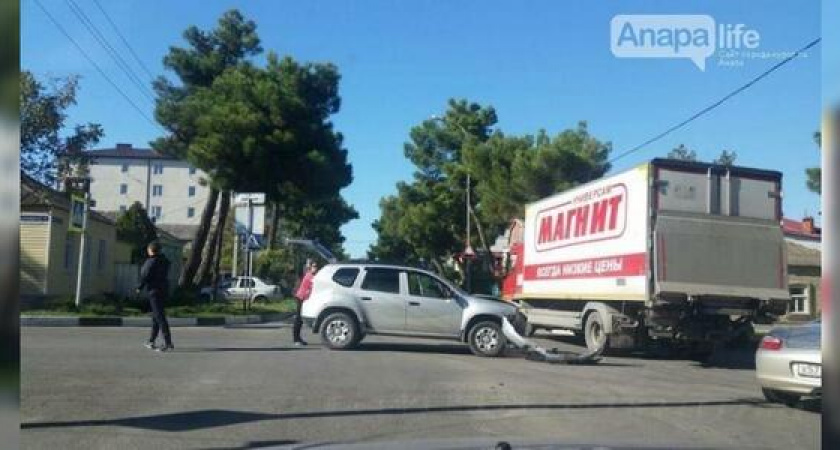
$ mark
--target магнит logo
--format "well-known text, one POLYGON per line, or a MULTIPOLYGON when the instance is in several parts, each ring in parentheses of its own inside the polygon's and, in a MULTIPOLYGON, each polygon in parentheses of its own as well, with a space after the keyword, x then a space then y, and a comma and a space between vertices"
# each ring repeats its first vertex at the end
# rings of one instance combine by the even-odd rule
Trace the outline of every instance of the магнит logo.
POLYGON ((754 49, 758 47, 760 39, 758 31, 746 28, 744 24, 723 24, 717 25, 712 17, 707 15, 618 15, 611 20, 611 51, 617 57, 642 58, 689 58, 701 69, 705 71, 706 59, 713 55, 717 49, 754 49))

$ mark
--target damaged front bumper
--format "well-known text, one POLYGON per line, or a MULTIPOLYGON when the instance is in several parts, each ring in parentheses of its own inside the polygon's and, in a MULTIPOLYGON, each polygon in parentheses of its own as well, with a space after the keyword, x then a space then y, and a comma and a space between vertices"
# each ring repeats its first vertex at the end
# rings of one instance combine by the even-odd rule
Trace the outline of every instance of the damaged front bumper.
POLYGON ((506 338, 508 343, 523 351, 529 359, 551 363, 576 364, 594 364, 601 360, 601 349, 581 354, 570 352, 565 352, 554 349, 546 349, 527 339, 520 334, 508 318, 506 317, 502 319, 502 331, 506 338))

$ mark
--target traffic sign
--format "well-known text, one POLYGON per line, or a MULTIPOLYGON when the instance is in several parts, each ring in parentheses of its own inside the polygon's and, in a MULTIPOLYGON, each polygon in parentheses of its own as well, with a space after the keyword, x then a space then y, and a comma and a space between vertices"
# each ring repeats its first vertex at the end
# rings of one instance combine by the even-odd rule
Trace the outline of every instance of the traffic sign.
POLYGON ((249 204, 256 205, 261 205, 265 204, 266 197, 265 193, 236 193, 234 196, 234 205, 239 206, 245 206, 249 204))

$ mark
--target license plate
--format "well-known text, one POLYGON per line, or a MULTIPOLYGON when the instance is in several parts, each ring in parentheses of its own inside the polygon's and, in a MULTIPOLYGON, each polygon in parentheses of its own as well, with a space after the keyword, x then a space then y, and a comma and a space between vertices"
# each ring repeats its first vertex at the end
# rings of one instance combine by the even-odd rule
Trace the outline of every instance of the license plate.
POLYGON ((821 365, 816 364, 804 363, 794 363, 794 370, 798 376, 806 377, 811 378, 821 378, 821 365))

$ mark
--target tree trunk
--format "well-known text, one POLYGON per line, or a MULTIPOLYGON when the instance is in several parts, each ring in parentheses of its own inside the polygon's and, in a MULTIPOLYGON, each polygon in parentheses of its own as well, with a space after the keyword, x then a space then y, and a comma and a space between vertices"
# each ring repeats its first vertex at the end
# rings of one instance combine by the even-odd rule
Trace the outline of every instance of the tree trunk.
POLYGON ((201 262, 197 275, 194 281, 196 285, 203 286, 210 284, 211 280, 211 272, 217 261, 221 256, 217 247, 222 238, 224 231, 226 218, 230 203, 230 195, 228 191, 221 192, 221 202, 217 218, 216 225, 213 231, 210 243, 201 262))
POLYGON ((230 204, 231 193, 229 191, 222 194, 222 198, 219 215, 219 225, 221 226, 221 230, 218 234, 217 244, 215 254, 215 263, 213 273, 213 279, 212 283, 213 287, 213 301, 215 301, 218 288, 218 284, 220 280, 220 264, 222 257, 222 252, 224 240, 224 234, 226 229, 226 225, 230 204))
POLYGON ((189 257, 183 269, 179 280, 178 287, 183 288, 190 285, 200 265, 203 251, 210 229, 211 224, 219 194, 219 191, 211 187, 208 198, 203 211, 201 220, 194 239, 189 257))
POLYGON ((278 233, 280 214, 280 207, 279 202, 272 202, 272 213, 268 246, 269 250, 274 250, 278 244, 279 236, 278 238, 278 233))

